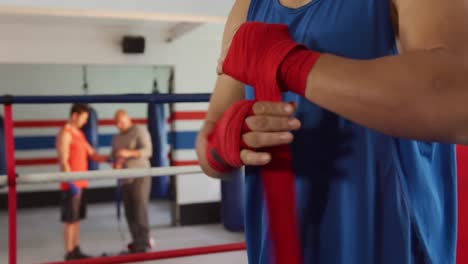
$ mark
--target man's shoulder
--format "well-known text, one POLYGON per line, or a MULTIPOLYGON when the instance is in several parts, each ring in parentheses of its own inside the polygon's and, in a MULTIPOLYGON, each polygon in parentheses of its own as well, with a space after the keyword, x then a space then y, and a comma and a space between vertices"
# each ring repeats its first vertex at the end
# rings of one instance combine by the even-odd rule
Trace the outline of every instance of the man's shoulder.
POLYGON ((113 135, 111 140, 111 144, 114 145, 116 141, 118 141, 120 137, 122 137, 123 134, 121 132, 117 132, 117 133, 113 135))
POLYGON ((134 125, 134 129, 136 133, 140 134, 143 133, 149 133, 146 127, 144 127, 140 125, 134 125))
POLYGON ((63 125, 65 126, 62 126, 59 130, 57 134, 57 137, 70 136, 71 136, 71 132, 67 125, 63 125))

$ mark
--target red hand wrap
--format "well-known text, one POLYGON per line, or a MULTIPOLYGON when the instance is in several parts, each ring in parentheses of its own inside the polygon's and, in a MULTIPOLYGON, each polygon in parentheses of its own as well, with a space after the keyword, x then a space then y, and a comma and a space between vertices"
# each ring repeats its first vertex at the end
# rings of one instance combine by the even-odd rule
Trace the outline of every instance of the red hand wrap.
MULTIPOLYGON (((223 65, 223 72, 242 82, 254 86, 256 100, 282 101, 279 84, 300 94, 304 95, 305 87, 308 73, 318 57, 317 53, 306 51, 305 47, 294 42, 289 35, 287 25, 272 25, 254 22, 242 24, 234 37, 229 51, 223 65), (309 54, 303 59, 304 51, 309 54)), ((276 264, 298 264, 302 262, 302 257, 299 240, 299 231, 296 211, 295 192, 295 186, 291 154, 289 144, 263 150, 271 153, 273 159, 260 170, 268 216, 270 235, 272 241, 273 259, 276 264)))
POLYGON ((243 164, 240 158, 240 150, 246 147, 242 140, 242 134, 245 133, 248 128, 245 124, 245 118, 252 114, 252 106, 255 101, 242 100, 232 105, 227 111, 226 111, 221 119, 217 121, 214 127, 207 137, 206 157, 209 164, 216 171, 224 173, 243 166, 243 164))
MULTIPOLYGON (((274 78, 267 82, 279 82, 279 86, 284 90, 292 91, 304 97, 308 74, 315 64, 321 53, 308 50, 305 46, 295 42, 290 36, 288 26, 281 24, 268 24, 257 22, 249 22, 243 24, 235 34, 223 64, 223 72, 240 81, 255 87, 260 83, 266 82, 265 78, 274 78), (268 76, 264 76, 267 71, 269 72, 274 71, 275 74, 268 76)), ((273 89, 273 87, 267 87, 264 89, 273 89)))
POLYGON ((307 79, 311 70, 320 56, 320 53, 304 49, 302 46, 291 51, 281 64, 280 69, 279 77, 280 87, 284 89, 284 90, 288 90, 305 97, 305 91, 307 84, 307 79))

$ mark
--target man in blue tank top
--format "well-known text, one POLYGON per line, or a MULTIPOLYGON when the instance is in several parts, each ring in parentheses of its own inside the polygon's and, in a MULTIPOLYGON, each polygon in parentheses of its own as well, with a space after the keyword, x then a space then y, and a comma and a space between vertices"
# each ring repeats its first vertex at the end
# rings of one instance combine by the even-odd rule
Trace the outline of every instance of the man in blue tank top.
POLYGON ((201 166, 207 175, 218 177, 223 173, 246 164, 246 235, 249 263, 272 263, 271 240, 260 171, 273 158, 265 148, 290 144, 302 259, 304 263, 368 264, 373 263, 455 263, 456 233, 456 178, 454 146, 449 143, 468 143, 468 109, 463 105, 468 97, 467 30, 464 18, 468 8, 465 1, 407 0, 249 0, 236 0, 226 23, 218 72, 218 77, 206 119, 197 139, 197 151, 201 166), (285 89, 282 102, 256 101, 246 115, 239 118, 240 111, 231 111, 243 99, 255 99, 251 80, 271 70, 265 62, 272 58, 256 56, 282 41, 274 38, 275 29, 265 35, 253 34, 237 37, 236 30, 248 21, 287 25, 292 40, 306 46, 301 54, 308 56, 313 53, 320 55, 310 68, 304 67, 306 59, 301 55, 292 60, 289 52, 278 67, 278 84, 285 89), (234 147, 222 145, 221 139, 234 131, 239 135, 234 147), (305 71, 306 78, 302 89, 293 89, 288 85, 297 81, 289 75, 296 72, 299 80, 305 71), (235 59, 239 74, 226 71, 225 54, 235 59))

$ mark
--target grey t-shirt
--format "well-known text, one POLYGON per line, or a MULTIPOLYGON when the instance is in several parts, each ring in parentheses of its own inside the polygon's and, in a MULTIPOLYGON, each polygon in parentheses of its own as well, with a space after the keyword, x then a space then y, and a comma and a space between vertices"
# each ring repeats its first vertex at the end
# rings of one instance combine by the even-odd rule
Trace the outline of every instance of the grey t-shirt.
POLYGON ((149 159, 152 155, 152 144, 150 135, 146 128, 134 125, 124 133, 120 133, 114 136, 112 140, 112 156, 116 161, 116 152, 120 149, 125 148, 131 150, 139 150, 141 154, 140 158, 131 158, 126 160, 122 168, 147 168, 151 167, 149 159))

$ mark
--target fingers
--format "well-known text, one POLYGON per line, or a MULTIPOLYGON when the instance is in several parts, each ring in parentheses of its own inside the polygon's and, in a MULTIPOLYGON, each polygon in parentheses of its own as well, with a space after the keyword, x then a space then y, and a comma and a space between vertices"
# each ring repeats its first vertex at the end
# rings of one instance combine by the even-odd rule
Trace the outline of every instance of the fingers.
POLYGON ((261 166, 266 164, 270 162, 271 158, 271 154, 264 152, 256 152, 251 150, 245 149, 244 149, 240 152, 240 156, 242 161, 245 165, 257 166, 261 166))
POLYGON ((276 132, 283 131, 298 130, 301 126, 300 121, 296 118, 288 117, 270 116, 258 115, 248 117, 245 121, 247 125, 252 131, 265 132, 276 132))
POLYGON ((245 144, 251 148, 258 149, 283 145, 291 143, 293 140, 293 135, 290 131, 296 130, 300 129, 301 125, 300 121, 292 116, 296 109, 296 104, 291 103, 261 101, 253 104, 253 111, 255 115, 247 117, 245 121, 251 131, 243 134, 242 138, 245 144))
POLYGON ((296 110, 296 105, 293 103, 280 102, 258 101, 260 102, 256 102, 253 106, 252 109, 255 115, 263 115, 282 116, 286 117, 287 116, 291 116, 296 110))
POLYGON ((289 132, 249 132, 242 135, 242 137, 246 145, 252 148, 258 149, 259 148, 270 147, 282 145, 291 143, 293 140, 293 134, 289 132))
MULTIPOLYGON (((297 107, 295 103, 260 101, 254 104, 252 108, 254 115, 247 117, 245 121, 251 131, 243 134, 242 138, 245 144, 250 148, 260 150, 259 152, 248 149, 242 149, 240 153, 241 160, 245 165, 260 166, 267 164, 271 161, 271 154, 267 152, 261 152, 261 148, 271 147, 289 144, 293 141, 293 135, 290 131, 296 130, 300 129, 301 125, 300 121, 296 118, 292 117, 297 107)), ((221 62, 218 66, 222 66, 221 62)))

